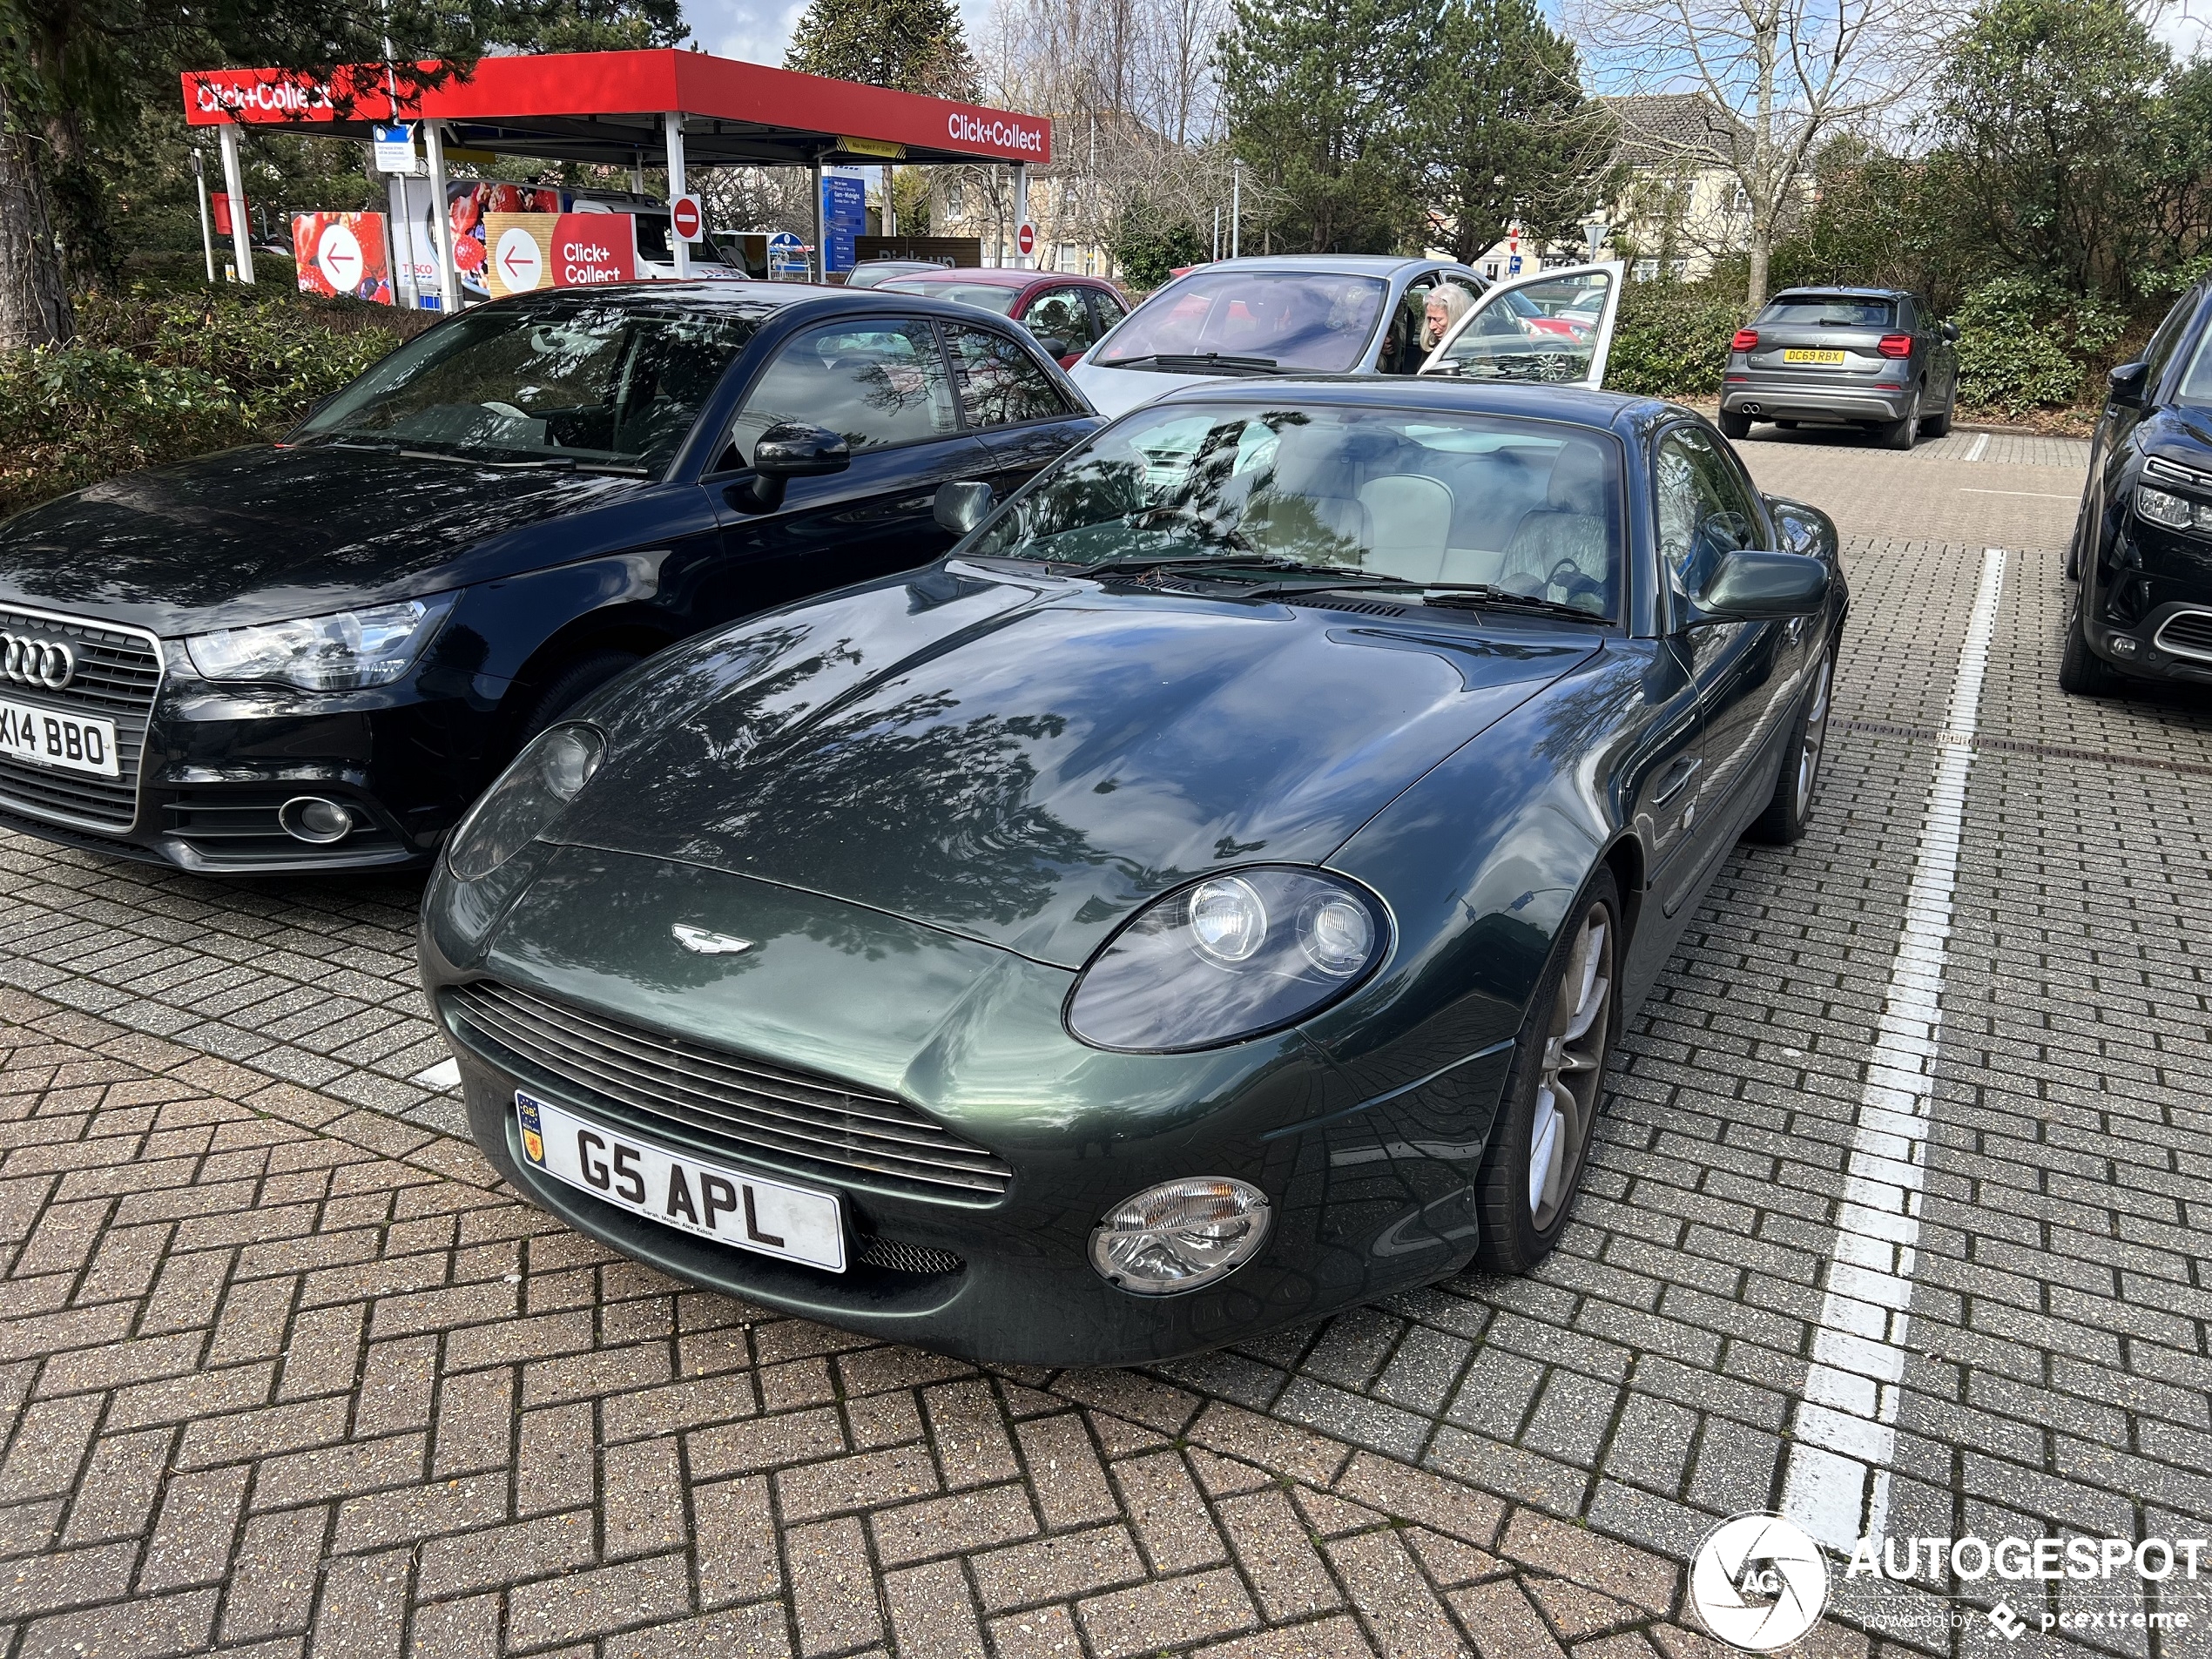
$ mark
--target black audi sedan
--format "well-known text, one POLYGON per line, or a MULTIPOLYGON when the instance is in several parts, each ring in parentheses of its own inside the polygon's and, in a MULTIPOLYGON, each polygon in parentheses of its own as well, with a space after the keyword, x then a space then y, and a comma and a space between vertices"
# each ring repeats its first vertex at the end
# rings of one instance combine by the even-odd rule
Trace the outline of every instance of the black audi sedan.
POLYGON ((2066 574, 2076 584, 2058 671, 2060 688, 2079 696, 2111 694, 2135 678, 2212 685, 2212 280, 2192 288, 2168 314, 2138 361, 2111 371, 2107 401, 2094 437, 2088 477, 2067 556, 2066 574))
POLYGON ((954 540, 930 516, 935 487, 955 478, 1012 488, 1098 424, 1078 392, 1021 328, 948 301, 786 285, 698 282, 553 292, 474 307, 423 333, 327 401, 284 439, 115 478, 0 523, 0 826, 210 873, 355 869, 424 864, 474 797, 529 738, 597 687, 675 640, 804 596, 929 562, 954 540))
MULTIPOLYGON (((448 844, 425 896, 420 947, 426 991, 458 1057, 473 1134, 498 1170, 543 1207, 679 1278, 831 1324, 992 1360, 1108 1365, 1180 1355, 1443 1277, 1471 1261, 1525 1271, 1561 1238, 1588 1163, 1613 1048, 1739 835, 1791 842, 1814 811, 1845 590, 1832 524, 1815 509, 1762 497, 1720 435, 1688 409, 1590 390, 1431 378, 1202 382, 1125 415, 1062 458, 935 564, 783 609, 677 647, 555 723, 492 787, 448 844)), ((980 482, 942 492, 953 529, 987 511, 980 482)))

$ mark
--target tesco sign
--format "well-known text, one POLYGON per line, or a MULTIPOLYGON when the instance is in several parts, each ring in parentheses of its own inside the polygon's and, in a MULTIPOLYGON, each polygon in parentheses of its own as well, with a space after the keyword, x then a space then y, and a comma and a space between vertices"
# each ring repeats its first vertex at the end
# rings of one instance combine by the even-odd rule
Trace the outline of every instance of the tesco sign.
POLYGON ((1045 152, 1046 128, 1022 126, 1001 117, 985 119, 959 111, 948 115, 947 126, 948 137, 958 143, 983 145, 1040 155, 1045 152))

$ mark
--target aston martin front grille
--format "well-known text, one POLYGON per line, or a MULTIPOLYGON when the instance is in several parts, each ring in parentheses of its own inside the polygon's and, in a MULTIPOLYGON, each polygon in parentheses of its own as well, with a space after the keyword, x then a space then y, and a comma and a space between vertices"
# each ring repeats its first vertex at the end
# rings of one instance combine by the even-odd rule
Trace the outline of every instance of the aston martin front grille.
POLYGON ((137 819, 144 745, 163 670, 158 642, 150 632, 84 619, 0 605, 0 632, 65 644, 75 661, 69 684, 56 691, 39 685, 0 681, 0 692, 17 704, 113 720, 119 778, 112 779, 42 765, 0 754, 0 805, 30 817, 100 832, 129 831, 137 819))
POLYGON ((648 1131, 653 1120, 686 1130, 685 1139, 833 1180, 937 1197, 990 1198, 1009 1189, 1013 1171, 995 1155, 958 1136, 901 1102, 654 1032, 487 979, 458 985, 445 995, 460 1036, 491 1047, 495 1062, 509 1055, 590 1096, 648 1131))
POLYGON ((2212 660, 2212 611, 2181 611, 2169 616, 2158 628, 2153 642, 2157 648, 2174 655, 2197 660, 2212 660))

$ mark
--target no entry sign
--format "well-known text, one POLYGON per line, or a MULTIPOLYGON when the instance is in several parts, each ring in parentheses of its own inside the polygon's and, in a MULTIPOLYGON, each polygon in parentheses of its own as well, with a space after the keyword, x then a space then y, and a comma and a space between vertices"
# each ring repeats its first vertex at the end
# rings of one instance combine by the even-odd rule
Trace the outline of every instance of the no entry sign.
POLYGON ((695 195, 685 194, 675 198, 671 204, 671 224, 675 235, 686 243, 699 240, 703 226, 703 214, 700 202, 695 195))
POLYGON ((1017 233, 1017 246, 1021 254, 1026 258, 1033 253, 1036 242, 1035 230, 1033 224, 1025 222, 1019 226, 1017 233))

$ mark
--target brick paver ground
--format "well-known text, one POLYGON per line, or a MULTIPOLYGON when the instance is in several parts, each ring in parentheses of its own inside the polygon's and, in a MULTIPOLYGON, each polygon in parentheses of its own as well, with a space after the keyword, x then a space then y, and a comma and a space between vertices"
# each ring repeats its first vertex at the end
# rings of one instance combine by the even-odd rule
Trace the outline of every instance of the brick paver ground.
MULTIPOLYGON (((1895 1532, 2202 1534, 2212 1508, 2212 1184, 2204 1172, 2206 834, 2212 823, 2212 704, 2171 695, 2085 704, 2054 691, 2059 570, 2080 447, 1959 434, 1906 457, 1778 433, 1743 450, 1768 488, 1830 505, 1847 529, 1855 592, 1821 815, 1799 847, 1739 851, 1631 1032, 1585 1197, 1559 1256, 1529 1281, 1471 1276, 1204 1359, 1141 1372, 981 1372, 688 1291, 604 1251, 501 1192, 463 1142, 408 960, 413 883, 214 884, 0 837, 0 1656, 232 1649, 277 1655, 741 1653, 1101 1656, 1176 1651, 1665 1655, 1718 1651, 1689 1631, 1680 1563, 1716 1519, 1777 1502, 1836 1247, 1836 1206, 1983 546, 2012 549, 1976 745, 1892 1484, 1895 1532)), ((1995 1637, 1979 1615, 2000 1586, 1952 1585, 1972 1621, 1954 1631, 1910 1622, 1930 1596, 1844 1595, 1815 1650, 2212 1653, 2212 1598, 2172 1585, 2155 1607, 2195 1611, 2191 1629, 1995 1637)), ((2077 1591, 2000 1587, 2029 1618, 2083 1606, 2077 1591)))

